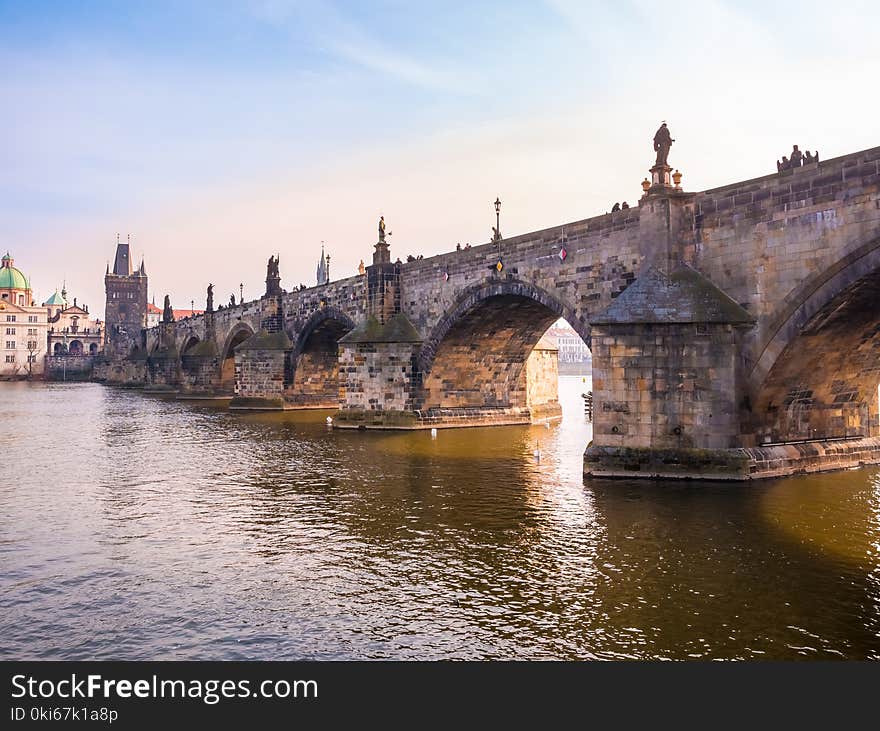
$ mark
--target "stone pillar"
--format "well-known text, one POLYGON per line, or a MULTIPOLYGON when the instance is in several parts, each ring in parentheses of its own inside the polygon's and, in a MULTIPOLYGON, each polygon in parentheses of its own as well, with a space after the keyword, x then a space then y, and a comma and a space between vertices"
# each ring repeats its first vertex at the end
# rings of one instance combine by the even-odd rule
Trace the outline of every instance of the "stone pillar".
POLYGON ((261 329, 235 349, 235 394, 230 404, 230 409, 261 410, 280 410, 285 408, 284 397, 286 365, 294 345, 284 330, 283 295, 277 270, 277 258, 273 269, 271 258, 266 280, 267 290, 261 301, 261 329))
POLYGON ((400 312, 400 264, 391 262, 389 244, 383 239, 376 243, 373 258, 373 264, 366 268, 367 284, 367 315, 376 319, 380 324, 384 324, 392 317, 400 312))
POLYGON ((203 339, 180 356, 181 370, 180 387, 178 397, 185 399, 206 399, 217 398, 220 393, 220 369, 219 354, 216 342, 216 335, 213 310, 209 309, 205 311, 205 331, 203 339))
POLYGON ((181 383, 180 360, 179 352, 175 341, 174 320, 165 318, 159 326, 159 348, 147 356, 146 363, 145 382, 144 391, 170 393, 177 393, 181 383))
POLYGON ((696 255, 694 229, 693 199, 694 195, 675 188, 663 186, 654 186, 648 189, 640 201, 639 230, 641 252, 644 257, 643 266, 653 266, 668 274, 682 262, 694 266, 696 255))
POLYGON ((418 428, 424 425, 415 409, 421 390, 421 378, 416 359, 423 339, 400 309, 400 265, 391 262, 388 243, 381 237, 375 248, 372 265, 366 268, 367 284, 366 321, 339 340, 340 405, 333 422, 338 428, 418 428))
POLYGON ((653 266, 642 271, 641 276, 606 309, 592 320, 594 423, 594 437, 585 454, 585 475, 629 477, 678 477, 716 479, 741 479, 748 476, 749 462, 741 447, 738 402, 743 386, 740 340, 742 331, 754 324, 748 313, 701 274, 684 263, 668 274, 653 266))
POLYGON ((562 412, 558 397, 558 347, 543 336, 529 356, 526 362, 526 376, 527 388, 526 399, 532 424, 561 419, 562 412))

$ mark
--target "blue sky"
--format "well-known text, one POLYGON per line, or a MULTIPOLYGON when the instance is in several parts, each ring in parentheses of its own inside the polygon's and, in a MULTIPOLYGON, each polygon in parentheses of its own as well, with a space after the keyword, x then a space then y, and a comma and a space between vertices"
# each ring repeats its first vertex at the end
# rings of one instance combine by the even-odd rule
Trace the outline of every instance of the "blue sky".
POLYGON ((651 158, 650 140, 660 120, 667 119, 677 141, 669 160, 685 174, 684 187, 699 189, 773 172, 776 160, 796 142, 804 149, 819 149, 824 158, 880 144, 876 85, 880 61, 875 35, 880 19, 875 3, 624 2, 317 2, 0 2, 0 139, 0 243, 30 275, 42 300, 66 277, 71 293, 103 310, 103 267, 113 251, 116 232, 131 233, 135 249, 144 255, 157 301, 168 291, 178 308, 201 299, 210 280, 222 301, 243 280, 248 295, 258 296, 268 253, 279 252, 284 286, 311 283, 322 239, 331 253, 333 278, 353 274, 361 257, 369 262, 378 214, 389 221, 394 256, 440 253, 460 242, 488 240, 496 194, 503 200, 502 231, 510 235, 603 213, 617 200, 636 201, 651 158))

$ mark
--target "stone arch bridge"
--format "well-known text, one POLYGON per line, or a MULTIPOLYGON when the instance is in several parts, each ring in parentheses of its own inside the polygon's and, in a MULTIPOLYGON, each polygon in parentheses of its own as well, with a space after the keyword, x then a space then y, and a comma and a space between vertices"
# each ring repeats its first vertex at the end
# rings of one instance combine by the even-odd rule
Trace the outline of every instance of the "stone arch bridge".
POLYGON ((843 466, 880 460, 878 393, 880 372, 880 147, 695 194, 655 180, 635 207, 409 263, 392 262, 388 245, 380 240, 366 274, 287 294, 270 278, 262 299, 152 328, 105 365, 101 378, 194 397, 229 396, 233 408, 336 407, 336 426, 398 428, 526 422, 559 413, 554 393, 528 374, 552 367, 536 347, 546 329, 561 316, 593 347, 595 434, 585 458, 585 471, 599 475, 666 475, 737 478, 843 466))

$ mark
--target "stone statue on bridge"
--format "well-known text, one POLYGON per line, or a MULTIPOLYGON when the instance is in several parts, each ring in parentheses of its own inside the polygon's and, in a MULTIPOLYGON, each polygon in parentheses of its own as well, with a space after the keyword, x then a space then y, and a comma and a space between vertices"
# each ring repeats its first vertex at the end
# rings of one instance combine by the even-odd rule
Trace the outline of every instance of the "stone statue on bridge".
POLYGON ((170 297, 167 293, 164 298, 163 317, 163 323, 170 323, 174 322, 174 316, 170 301, 170 297))
POLYGON ((230 294, 230 300, 229 305, 230 307, 234 307, 236 306, 236 302, 234 294, 230 294))
POLYGON ((206 312, 211 313, 214 311, 213 292, 213 284, 209 283, 207 290, 207 295, 206 312))
POLYGON ((267 280, 272 279, 280 279, 279 268, 279 261, 278 257, 270 256, 268 261, 267 268, 267 280))
POLYGON ((266 296, 274 296, 281 295, 283 291, 280 286, 279 257, 270 255, 267 266, 266 289, 266 296))
POLYGON ((386 230, 386 226, 384 220, 384 216, 380 216, 378 226, 379 242, 385 242, 386 230))
POLYGON ((665 120, 656 132, 653 140, 654 150, 657 154, 655 167, 663 167, 668 165, 667 159, 671 146, 674 141, 670 133, 665 120))

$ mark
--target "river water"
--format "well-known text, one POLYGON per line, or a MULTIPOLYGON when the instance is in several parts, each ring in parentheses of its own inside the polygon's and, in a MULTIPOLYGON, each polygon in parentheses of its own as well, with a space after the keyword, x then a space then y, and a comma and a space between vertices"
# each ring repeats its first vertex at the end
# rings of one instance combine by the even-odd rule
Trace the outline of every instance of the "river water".
POLYGON ((872 469, 738 485, 583 480, 582 454, 590 435, 579 394, 590 386, 578 377, 562 377, 560 387, 566 417, 556 426, 444 430, 433 440, 428 432, 341 432, 326 428, 326 411, 243 416, 215 406, 163 399, 92 384, 0 384, 3 406, 0 434, 4 475, 0 488, 0 659, 158 659, 543 658, 880 658, 880 472, 872 469))

